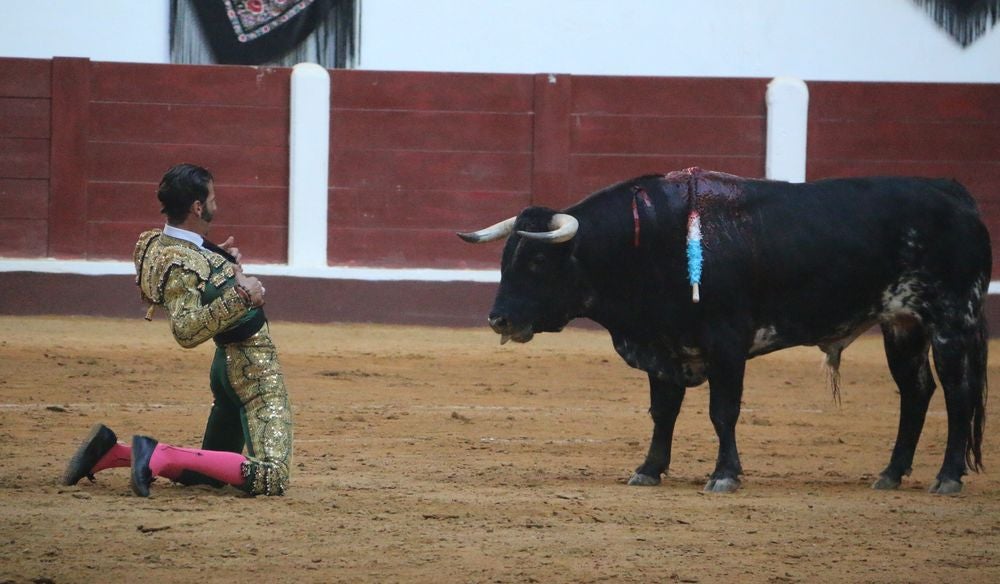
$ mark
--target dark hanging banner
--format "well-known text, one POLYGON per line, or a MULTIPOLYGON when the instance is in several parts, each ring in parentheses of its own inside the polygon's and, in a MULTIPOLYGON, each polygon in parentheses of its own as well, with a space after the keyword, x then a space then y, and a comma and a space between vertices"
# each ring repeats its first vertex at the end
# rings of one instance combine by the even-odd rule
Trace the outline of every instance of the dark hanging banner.
POLYGON ((273 60, 292 50, 322 22, 326 19, 337 0, 199 0, 194 3, 205 35, 208 39, 217 62, 221 64, 234 64, 255 65, 273 60))
POLYGON ((919 5, 923 7, 934 19, 946 31, 964 48, 970 45, 995 25, 1000 15, 1000 0, 913 0, 919 5))

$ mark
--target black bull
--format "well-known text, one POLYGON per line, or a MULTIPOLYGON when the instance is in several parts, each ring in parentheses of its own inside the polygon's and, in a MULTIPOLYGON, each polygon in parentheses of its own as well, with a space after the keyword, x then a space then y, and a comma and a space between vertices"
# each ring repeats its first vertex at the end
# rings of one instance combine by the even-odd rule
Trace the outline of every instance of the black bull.
POLYGON ((948 417, 948 435, 944 461, 930 492, 946 494, 959 492, 968 466, 981 471, 987 385, 987 336, 984 307, 991 269, 990 237, 968 192, 955 181, 913 178, 832 179, 801 184, 749 179, 696 169, 667 174, 644 176, 611 186, 560 212, 530 206, 515 217, 461 237, 475 243, 505 238, 499 289, 488 321, 503 340, 526 342, 537 332, 557 332, 574 318, 587 317, 609 330, 616 351, 630 365, 648 373, 654 427, 648 454, 629 481, 630 485, 656 485, 669 467, 673 429, 686 389, 709 381, 710 418, 719 439, 717 462, 705 490, 723 492, 737 490, 742 470, 735 436, 747 359, 800 344, 820 346, 835 377, 842 349, 875 324, 882 329, 889 368, 900 393, 899 429, 890 461, 872 487, 894 489, 909 472, 935 384, 929 362, 929 348, 944 392, 948 417), (699 215, 702 234, 701 299, 694 302, 688 242, 693 210, 699 215))

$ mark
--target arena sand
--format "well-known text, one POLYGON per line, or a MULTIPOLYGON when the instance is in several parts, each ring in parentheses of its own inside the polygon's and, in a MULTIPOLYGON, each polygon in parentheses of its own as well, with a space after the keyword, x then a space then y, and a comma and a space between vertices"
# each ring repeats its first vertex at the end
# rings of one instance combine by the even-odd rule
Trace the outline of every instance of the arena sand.
MULTIPOLYGON (((93 423, 104 421, 126 439, 139 432, 179 445, 198 446, 210 402, 207 380, 212 346, 183 350, 173 343, 162 315, 156 321, 0 316, 0 582, 720 582, 1000 582, 1000 431, 996 398, 990 404, 984 453, 988 472, 967 477, 965 492, 954 498, 926 494, 941 461, 947 424, 940 390, 934 397, 911 477, 895 492, 875 492, 868 485, 887 462, 896 432, 898 401, 877 336, 865 336, 844 353, 842 406, 835 403, 825 381, 817 349, 792 349, 751 361, 738 431, 745 472, 743 488, 734 495, 706 495, 700 491, 715 459, 716 439, 708 418, 706 387, 690 389, 678 422, 670 477, 656 488, 627 487, 626 480, 645 454, 651 429, 645 377, 618 360, 605 333, 577 328, 502 347, 488 330, 272 323, 296 417, 292 489, 282 498, 247 498, 234 489, 184 488, 159 479, 149 500, 130 495, 125 468, 108 471, 71 488, 58 484, 66 460, 93 423)), ((1000 344, 991 345, 990 379, 1000 381, 1000 344)))

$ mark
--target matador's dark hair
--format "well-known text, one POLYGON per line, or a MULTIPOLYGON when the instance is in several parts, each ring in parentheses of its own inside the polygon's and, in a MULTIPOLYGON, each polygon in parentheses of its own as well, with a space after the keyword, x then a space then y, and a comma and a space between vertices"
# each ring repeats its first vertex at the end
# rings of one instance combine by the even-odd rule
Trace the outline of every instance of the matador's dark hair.
POLYGON ((191 206, 196 200, 205 203, 208 196, 208 186, 214 179, 210 171, 202 167, 193 164, 183 163, 174 166, 167 171, 162 178, 158 187, 157 196, 162 205, 161 212, 167 216, 168 223, 173 225, 181 223, 187 218, 191 206))

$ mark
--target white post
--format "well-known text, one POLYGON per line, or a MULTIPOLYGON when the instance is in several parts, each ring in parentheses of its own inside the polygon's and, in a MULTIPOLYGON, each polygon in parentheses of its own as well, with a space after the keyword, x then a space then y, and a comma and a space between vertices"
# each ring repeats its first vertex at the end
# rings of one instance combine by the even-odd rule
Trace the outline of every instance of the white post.
POLYGON ((288 265, 294 268, 327 267, 328 178, 330 110, 330 76, 326 69, 314 63, 301 63, 294 66, 291 78, 290 117, 288 265))
POLYGON ((796 182, 804 182, 806 177, 807 134, 809 93, 806 85, 802 80, 784 77, 776 77, 768 85, 766 94, 767 114, 767 126, 765 173, 768 179, 796 182))

